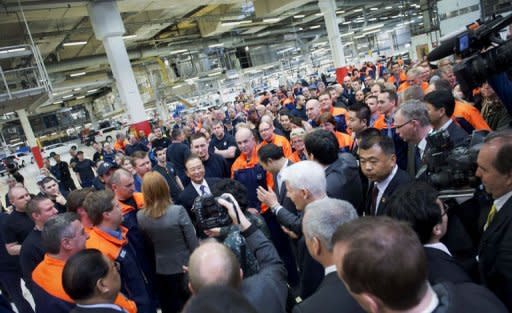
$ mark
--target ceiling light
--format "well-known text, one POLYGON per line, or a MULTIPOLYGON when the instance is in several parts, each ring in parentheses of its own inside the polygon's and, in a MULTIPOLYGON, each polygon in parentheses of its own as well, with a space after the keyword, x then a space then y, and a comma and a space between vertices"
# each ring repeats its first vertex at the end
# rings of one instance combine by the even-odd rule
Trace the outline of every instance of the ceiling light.
POLYGON ((98 91, 98 89, 90 89, 92 90, 88 90, 87 93, 93 93, 98 91))
POLYGON ((341 34, 340 37, 344 37, 349 36, 354 34, 353 30, 352 32, 349 32, 341 34))
POLYGON ((378 19, 376 18, 372 18, 368 19, 368 21, 375 21, 378 19))
POLYGON ((340 10, 335 12, 337 14, 342 14, 346 12, 344 10, 340 10))
POLYGON ((78 91, 82 89, 83 88, 77 87, 79 88, 74 88, 73 91, 78 91))
POLYGON ((72 46, 83 45, 87 44, 87 41, 78 41, 74 42, 67 42, 62 45, 64 46, 72 46))
POLYGON ((25 48, 14 48, 16 49, 12 49, 4 50, 0 51, 0 54, 11 53, 24 51, 27 49, 25 48))
POLYGON ((180 49, 182 50, 178 50, 172 51, 171 50, 170 55, 173 55, 183 53, 189 51, 186 49, 180 49))
POLYGON ((301 27, 299 27, 298 30, 301 31, 304 29, 301 27))
POLYGON ((320 12, 321 13, 316 13, 315 16, 323 16, 324 14, 320 12))
POLYGON ((363 35, 354 36, 354 39, 360 39, 366 37, 366 35, 365 34, 361 34, 363 35))
POLYGON ((67 95, 62 97, 64 99, 72 98, 74 96, 72 93, 71 95, 67 95))
POLYGON ((374 25, 368 26, 362 29, 362 31, 367 31, 383 27, 385 25, 383 24, 378 24, 374 25))
POLYGON ((297 15, 292 16, 296 19, 304 18, 306 16, 304 14, 300 14, 298 15, 297 15))
POLYGON ((235 26, 245 24, 249 24, 253 22, 252 20, 243 20, 239 21, 229 21, 221 22, 221 25, 224 26, 235 26))
POLYGON ((164 63, 167 67, 168 65, 169 67, 170 63, 168 59, 166 59, 165 58, 164 63))
POLYGON ((62 101, 58 101, 53 103, 54 105, 61 104, 64 102, 62 101))
POLYGON ((264 18, 263 21, 263 23, 274 23, 280 21, 280 18, 264 18))
POLYGON ((121 37, 126 40, 137 38, 136 37, 138 36, 135 34, 131 34, 133 35, 128 35, 121 37))
POLYGON ((376 11, 379 9, 375 7, 374 7, 369 9, 372 11, 376 11))
POLYGON ((308 28, 313 29, 317 29, 321 27, 320 25, 313 25, 315 26, 311 26, 308 28))
POLYGON ((386 7, 384 8, 386 9, 392 9, 392 6, 388 6, 386 7))
POLYGON ((86 72, 76 72, 78 73, 74 73, 70 74, 70 77, 76 77, 86 75, 86 72))
POLYGON ((353 10, 354 13, 361 12, 364 10, 362 8, 358 8, 358 9, 353 10))
POLYGON ((346 25, 352 24, 351 23, 351 21, 346 21, 341 24, 346 25))
POLYGON ((213 73, 208 74, 209 78, 210 77, 216 76, 222 74, 222 71, 218 71, 213 73))
POLYGON ((85 98, 85 96, 80 96, 76 97, 76 100, 80 100, 85 98))
POLYGON ((218 43, 216 44, 212 44, 207 47, 211 48, 222 47, 224 46, 224 43, 218 43))
POLYGON ((179 84, 172 86, 172 89, 177 89, 183 86, 183 84, 179 84))

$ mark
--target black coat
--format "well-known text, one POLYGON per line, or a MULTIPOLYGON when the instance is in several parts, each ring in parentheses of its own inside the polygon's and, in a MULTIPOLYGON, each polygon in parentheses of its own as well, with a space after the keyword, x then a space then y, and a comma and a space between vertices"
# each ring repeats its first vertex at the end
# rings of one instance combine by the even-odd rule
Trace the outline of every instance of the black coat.
POLYGON ((359 174, 359 168, 356 160, 352 154, 348 153, 343 153, 339 155, 338 160, 326 167, 325 172, 327 187, 326 193, 329 197, 347 201, 351 203, 356 209, 360 208, 363 204, 362 187, 361 180, 359 174))
POLYGON ((449 255, 442 250, 430 247, 425 247, 424 249, 427 257, 428 275, 428 279, 432 286, 433 285, 447 281, 455 284, 462 283, 473 282, 469 276, 460 265, 455 261, 453 257, 449 255))
POLYGON ((447 127, 449 128, 445 129, 448 131, 450 138, 454 145, 455 146, 462 144, 463 144, 468 137, 468 133, 462 128, 453 122, 447 127))
POLYGON ((480 313, 484 312, 501 313, 507 312, 507 310, 501 302, 487 289, 479 285, 471 283, 466 283, 455 285, 449 282, 446 282, 433 286, 433 290, 437 294, 439 301, 439 305, 431 312, 436 313, 480 313))
POLYGON ((293 313, 315 313, 319 312, 326 313, 339 313, 337 312, 363 313, 364 311, 349 293, 343 283, 338 277, 336 272, 332 272, 325 276, 317 291, 307 299, 293 308, 293 313))
MULTIPOLYGON (((409 183, 413 180, 405 170, 398 168, 397 172, 388 185, 381 198, 378 207, 376 216, 386 215, 388 204, 390 201, 392 196, 395 192, 400 186, 405 185, 409 183)), ((375 183, 371 183, 368 191, 368 195, 366 198, 365 209, 364 211, 365 215, 375 215, 375 212, 371 212, 372 193, 373 187, 375 183)))
POLYGON ((121 313, 125 311, 121 311, 111 308, 85 308, 76 306, 72 311, 71 309, 70 313, 121 313))
MULTIPOLYGON (((512 196, 499 211, 495 215, 492 221, 482 235, 478 251, 479 259, 479 268, 483 283, 501 299, 506 305, 509 310, 512 311, 512 217, 512 196)), ((488 210, 485 215, 486 218, 488 210)))
MULTIPOLYGON (((176 203, 181 205, 185 207, 190 216, 193 221, 195 221, 195 218, 191 211, 194 201, 199 195, 196 190, 192 184, 193 183, 189 183, 184 189, 179 196, 176 202, 176 203)), ((214 187, 213 186, 221 179, 215 178, 205 178, 206 181, 210 190, 214 187)))

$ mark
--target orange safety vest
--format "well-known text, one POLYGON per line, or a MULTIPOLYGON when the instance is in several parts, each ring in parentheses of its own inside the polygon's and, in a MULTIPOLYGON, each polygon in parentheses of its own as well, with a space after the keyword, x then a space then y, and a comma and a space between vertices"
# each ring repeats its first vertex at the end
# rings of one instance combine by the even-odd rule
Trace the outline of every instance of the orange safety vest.
POLYGON ((384 114, 379 114, 378 118, 375 121, 373 127, 379 130, 381 130, 387 128, 387 125, 385 121, 385 117, 384 114))
MULTIPOLYGON (((398 83, 402 82, 407 81, 407 77, 405 73, 401 72, 400 72, 399 76, 400 82, 398 83)), ((388 83, 392 83, 393 84, 395 83, 395 79, 394 75, 390 73, 390 77, 388 79, 388 83)))
POLYGON ((133 207, 126 204, 118 200, 117 200, 119 204, 123 216, 128 213, 132 212, 132 211, 140 209, 144 207, 144 198, 142 193, 140 192, 134 192, 133 195, 133 197, 136 203, 137 207, 138 208, 133 208, 133 207))
POLYGON ((113 145, 114 150, 119 151, 124 151, 127 143, 127 141, 125 140, 121 142, 120 143, 117 139, 114 143, 114 147, 113 145))
MULTIPOLYGON (((52 257, 47 254, 46 253, 42 262, 36 267, 32 273, 32 280, 49 294, 63 301, 74 304, 75 303, 64 290, 62 283, 62 273, 66 262, 52 257)), ((115 304, 123 308, 129 313, 137 313, 136 303, 128 299, 121 293, 119 293, 115 300, 115 304)))
MULTIPOLYGON (((411 85, 406 81, 401 84, 400 85, 397 90, 398 93, 402 92, 409 88, 411 85)), ((428 89, 429 85, 427 82, 422 82, 421 87, 423 92, 426 93, 424 92, 428 89)))
POLYGON ((466 121, 476 130, 485 130, 492 131, 488 124, 482 116, 479 110, 472 105, 468 103, 459 100, 455 100, 455 106, 454 111, 452 117, 454 119, 458 119, 460 118, 466 121))
POLYGON ((353 143, 353 139, 350 135, 340 132, 337 131, 334 133, 339 145, 339 148, 342 149, 350 150, 351 147, 353 143))
MULTIPOLYGON (((284 156, 287 158, 292 154, 292 150, 291 146, 289 142, 285 137, 275 134, 273 136, 272 143, 282 148, 284 156)), ((259 149, 267 144, 267 142, 263 140, 257 147, 256 150, 260 150, 259 149)))

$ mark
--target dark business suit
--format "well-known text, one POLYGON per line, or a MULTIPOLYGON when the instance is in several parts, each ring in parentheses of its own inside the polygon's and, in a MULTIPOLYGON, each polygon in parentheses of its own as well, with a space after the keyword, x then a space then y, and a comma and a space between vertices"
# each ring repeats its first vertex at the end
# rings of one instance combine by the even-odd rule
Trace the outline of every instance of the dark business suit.
POLYGON ((332 272, 325 276, 321 284, 315 293, 307 299, 293 308, 293 313, 315 313, 319 312, 326 313, 339 313, 337 312, 363 313, 364 311, 348 292, 344 284, 338 277, 336 272, 332 272))
POLYGON ((454 258, 440 249, 429 247, 424 247, 427 259, 428 273, 428 279, 432 286, 433 285, 443 282, 449 281, 455 284, 469 282, 473 282, 469 276, 460 265, 456 262, 454 258))
POLYGON ((85 308, 76 306, 72 311, 71 309, 70 313, 122 313, 126 311, 118 310, 117 310, 113 308, 85 308))
MULTIPOLYGON (((193 183, 189 183, 183 190, 178 198, 177 203, 185 207, 190 216, 193 222, 194 220, 195 222, 195 217, 192 213, 191 211, 194 201, 199 195, 196 190, 192 184, 193 183)), ((205 178, 206 181, 210 190, 212 190, 213 186, 221 179, 211 177, 213 178, 205 178)))
POLYGON ((398 169, 395 175, 392 179, 383 193, 379 203, 377 207, 377 213, 372 212, 372 193, 373 187, 375 183, 370 184, 369 192, 365 206, 365 215, 386 215, 387 207, 391 197, 400 186, 410 183, 412 179, 407 172, 399 168, 398 169))
POLYGON ((459 146, 457 145, 463 144, 468 137, 468 133, 454 122, 452 122, 447 128, 446 130, 448 131, 450 138, 454 145, 455 146, 459 146))
MULTIPOLYGON (((509 198, 505 204, 495 215, 492 221, 482 235, 478 251, 479 259, 479 267, 483 283, 501 299, 505 304, 510 312, 512 309, 512 217, 512 198, 509 198)), ((488 211, 484 213, 487 217, 488 211)))

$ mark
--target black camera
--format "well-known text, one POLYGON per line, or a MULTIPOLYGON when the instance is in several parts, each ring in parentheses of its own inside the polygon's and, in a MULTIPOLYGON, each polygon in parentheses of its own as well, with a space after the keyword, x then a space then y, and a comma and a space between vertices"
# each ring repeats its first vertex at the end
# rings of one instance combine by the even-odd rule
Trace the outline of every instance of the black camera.
POLYGON ((510 73, 512 69, 510 61, 512 58, 512 40, 505 41, 500 38, 499 31, 512 23, 512 13, 505 17, 499 16, 491 18, 487 20, 479 20, 474 23, 467 26, 467 30, 443 41, 438 48, 434 49, 428 56, 429 61, 435 61, 454 54, 464 59, 460 63, 455 65, 453 69, 455 75, 463 93, 470 99, 472 95, 472 90, 479 86, 491 76, 504 72, 510 73), (494 46, 493 48, 482 53, 481 50, 494 46))
MULTIPOLYGON (((196 219, 198 227, 203 230, 211 229, 211 228, 228 226, 232 224, 232 220, 228 213, 227 209, 218 203, 217 198, 210 194, 206 194, 197 197, 194 202, 192 211, 194 212, 196 219)), ((231 199, 226 197, 227 198, 222 198, 232 203, 231 199)))
POLYGON ((466 188, 475 188, 479 185, 480 181, 475 175, 477 166, 476 162, 480 146, 488 132, 486 131, 476 131, 469 137, 467 141, 459 145, 455 146, 452 141, 447 130, 432 132, 427 138, 427 148, 424 159, 427 167, 427 178, 428 182, 438 189, 442 190, 466 188))

